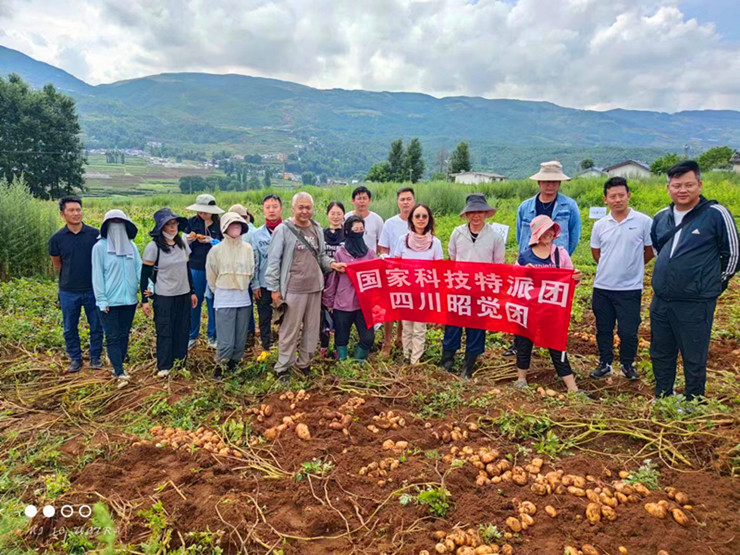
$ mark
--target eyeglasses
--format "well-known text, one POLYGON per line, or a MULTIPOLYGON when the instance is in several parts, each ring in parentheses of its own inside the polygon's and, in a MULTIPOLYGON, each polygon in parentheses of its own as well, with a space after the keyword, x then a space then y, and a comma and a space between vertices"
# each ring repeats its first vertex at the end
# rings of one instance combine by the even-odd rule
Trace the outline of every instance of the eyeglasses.
POLYGON ((420 219, 425 220, 429 219, 429 216, 426 214, 416 214, 412 217, 414 217, 414 219, 420 219))
POLYGON ((673 191, 678 191, 682 189, 689 191, 694 189, 699 186, 697 182, 690 183, 671 183, 667 186, 673 191))

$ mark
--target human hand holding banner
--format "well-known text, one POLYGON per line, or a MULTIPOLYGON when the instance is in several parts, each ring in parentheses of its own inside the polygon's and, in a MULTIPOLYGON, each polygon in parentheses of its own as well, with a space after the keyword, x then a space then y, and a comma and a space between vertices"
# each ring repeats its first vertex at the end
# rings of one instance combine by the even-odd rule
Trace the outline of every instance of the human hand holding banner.
POLYGON ((528 267, 498 264, 441 260, 434 261, 385 258, 352 263, 347 266, 346 271, 355 288, 367 326, 390 321, 407 320, 507 332, 528 337, 538 346, 566 351, 569 324, 575 283, 572 278, 573 270, 528 267))

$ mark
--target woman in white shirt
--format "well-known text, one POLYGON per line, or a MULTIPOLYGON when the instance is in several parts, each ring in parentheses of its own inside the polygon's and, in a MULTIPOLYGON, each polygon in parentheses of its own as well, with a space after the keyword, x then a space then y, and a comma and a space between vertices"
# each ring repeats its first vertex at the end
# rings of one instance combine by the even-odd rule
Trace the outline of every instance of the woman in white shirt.
MULTIPOLYGON (((408 219, 409 232, 405 235, 400 237, 391 251, 391 257, 422 260, 443 260, 443 254, 441 242, 434 234, 434 221, 432 211, 427 205, 417 204, 412 210, 408 219)), ((403 330, 402 337, 404 359, 409 359, 411 364, 417 364, 424 351, 426 332, 426 323, 420 322, 402 321, 403 330)))

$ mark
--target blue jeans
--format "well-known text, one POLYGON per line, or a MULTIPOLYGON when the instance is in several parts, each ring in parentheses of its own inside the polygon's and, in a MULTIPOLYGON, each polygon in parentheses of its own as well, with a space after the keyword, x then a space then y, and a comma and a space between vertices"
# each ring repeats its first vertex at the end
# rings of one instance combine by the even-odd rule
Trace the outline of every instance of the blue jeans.
POLYGON ((137 306, 137 305, 114 306, 109 308, 108 313, 100 311, 100 315, 105 332, 108 357, 114 369, 114 374, 118 376, 124 373, 123 363, 127 355, 129 342, 129 336, 137 306))
MULTIPOLYGON (((471 328, 465 328, 467 337, 466 344, 466 354, 473 356, 477 356, 483 353, 485 349, 485 340, 486 330, 471 328)), ((462 332, 463 328, 449 325, 446 325, 443 340, 443 351, 456 352, 460 349, 461 345, 462 332)))
MULTIPOLYGON (((207 286, 206 275, 205 270, 199 270, 191 269, 191 273, 193 281, 193 285, 198 302, 195 308, 191 309, 191 318, 189 339, 198 339, 200 329, 201 313, 201 309, 207 286)), ((207 335, 208 339, 216 340, 215 312, 213 306, 213 297, 206 297, 207 313, 208 318, 207 327, 207 335)))
POLYGON ((59 290, 58 296, 63 318, 64 337, 67 354, 72 361, 82 361, 82 353, 78 328, 81 311, 83 307, 89 324, 90 360, 100 359, 103 351, 103 330, 99 314, 99 310, 95 303, 95 298, 92 290, 80 293, 59 290))

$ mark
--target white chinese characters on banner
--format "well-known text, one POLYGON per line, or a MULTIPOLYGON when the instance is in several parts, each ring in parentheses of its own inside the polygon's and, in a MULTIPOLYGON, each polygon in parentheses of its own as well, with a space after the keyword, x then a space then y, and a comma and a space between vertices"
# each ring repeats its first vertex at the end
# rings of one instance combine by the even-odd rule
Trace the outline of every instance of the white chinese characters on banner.
POLYGON ((409 271, 405 269, 395 268, 391 268, 386 270, 386 274, 387 282, 389 287, 410 287, 411 285, 409 278, 409 271))
POLYGON ((543 280, 541 284, 538 298, 538 302, 545 304, 551 304, 563 307, 565 307, 568 299, 569 288, 570 284, 557 281, 543 280))
POLYGON ((477 300, 479 308, 478 316, 487 317, 494 319, 502 319, 503 317, 500 313, 500 304, 498 299, 490 297, 482 297, 477 300))
POLYGON ((377 288, 381 288, 380 271, 376 269, 376 270, 361 271, 357 272, 357 278, 360 292, 364 292, 370 289, 377 288))
POLYGON ((456 295, 450 294, 447 298, 447 312, 454 313, 463 316, 471 316, 471 309, 472 297, 468 295, 456 295))
POLYGON ((501 277, 496 274, 490 273, 477 272, 475 275, 475 282, 483 293, 487 290, 495 294, 498 294, 503 284, 501 277))
POLYGON ((453 272, 449 270, 445 272, 444 276, 446 284, 449 289, 460 289, 469 290, 472 288, 468 285, 469 279, 469 274, 462 271, 453 272))
POLYGON ((506 303, 505 307, 507 319, 508 321, 519 325, 525 328, 528 328, 528 314, 529 308, 525 306, 514 304, 516 303, 506 303))
POLYGON ((440 293, 421 293, 421 303, 419 309, 424 310, 441 311, 441 302, 440 293))
POLYGON ((413 301, 411 293, 403 292, 391 292, 390 297, 391 309, 413 309, 413 301))
POLYGON ((532 298, 531 293, 534 286, 533 280, 528 277, 510 277, 507 280, 509 287, 507 291, 507 294, 513 297, 531 300, 532 298))
POLYGON ((427 284, 431 285, 436 288, 438 288, 440 283, 437 274, 436 269, 416 269, 415 273, 416 277, 416 284, 422 287, 426 286, 427 284))

